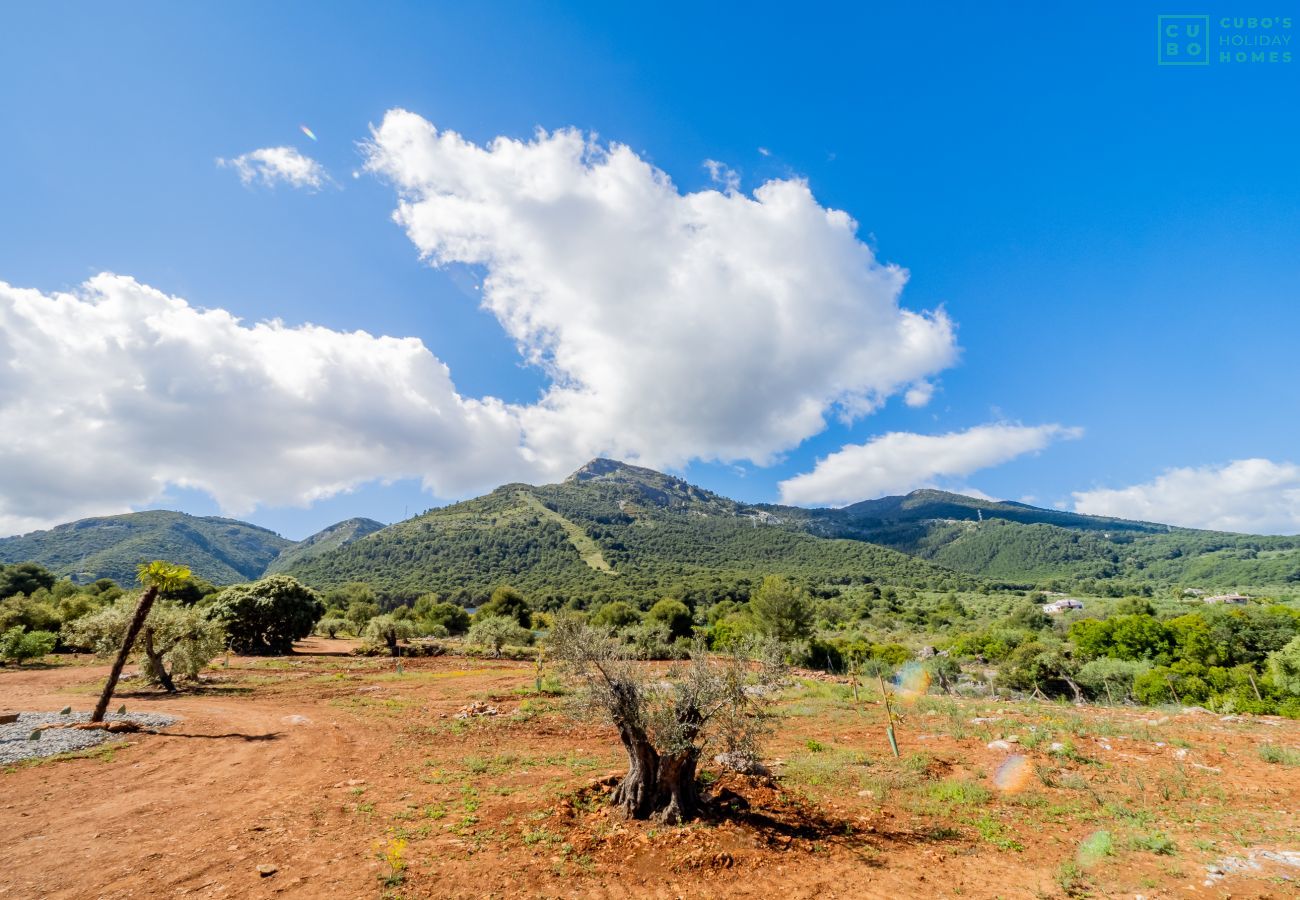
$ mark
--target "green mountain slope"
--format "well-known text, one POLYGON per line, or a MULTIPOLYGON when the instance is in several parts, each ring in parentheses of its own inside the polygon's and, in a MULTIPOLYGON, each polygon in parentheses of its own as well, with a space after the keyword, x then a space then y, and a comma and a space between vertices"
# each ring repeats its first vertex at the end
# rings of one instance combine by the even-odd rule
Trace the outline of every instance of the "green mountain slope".
POLYGON ((23 535, 0 539, 0 562, 35 561, 55 572, 82 582, 107 577, 127 587, 135 583, 137 565, 158 558, 188 565, 196 575, 220 585, 258 578, 281 550, 294 544, 269 530, 234 520, 217 517, 196 517, 176 512, 156 510, 114 516, 90 518, 23 535))
POLYGON ((265 574, 272 574, 286 571, 290 567, 346 545, 376 532, 386 527, 383 523, 367 518, 359 517, 345 520, 330 526, 305 539, 282 550, 265 569, 265 574))
POLYGON ((536 595, 561 600, 568 597, 654 599, 674 589, 711 586, 724 590, 726 585, 772 573, 796 575, 820 582, 876 582, 884 584, 969 584, 972 580, 892 550, 855 540, 830 539, 809 533, 800 523, 817 519, 809 510, 789 510, 790 521, 767 509, 741 504, 657 471, 596 459, 558 485, 506 485, 482 497, 436 509, 335 550, 287 567, 286 571, 321 589, 358 579, 394 595, 459 591, 476 598, 505 582, 536 595))
POLYGON ((1300 582, 1300 537, 1257 536, 1179 528, 1159 524, 1091 516, 1000 501, 990 501, 925 489, 902 497, 887 497, 836 510, 818 510, 820 533, 859 538, 899 550, 949 568, 991 579, 1038 583, 1055 580, 1076 581, 1090 580, 1239 589, 1294 589, 1300 582))

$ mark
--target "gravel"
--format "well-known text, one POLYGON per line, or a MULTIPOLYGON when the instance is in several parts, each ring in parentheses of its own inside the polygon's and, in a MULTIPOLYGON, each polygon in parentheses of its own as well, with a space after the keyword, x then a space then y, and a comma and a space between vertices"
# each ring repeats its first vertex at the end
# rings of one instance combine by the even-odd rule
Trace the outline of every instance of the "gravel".
MULTIPOLYGON (((114 735, 102 730, 81 730, 70 728, 52 728, 41 731, 38 739, 33 740, 29 737, 38 726, 53 724, 70 724, 90 721, 90 712, 76 712, 66 715, 56 712, 23 712, 16 723, 0 725, 0 765, 6 765, 29 759, 40 758, 87 749, 113 739, 120 739, 123 735, 114 735)), ((153 713, 129 712, 125 714, 110 713, 105 716, 105 721, 133 721, 146 728, 162 728, 179 721, 177 717, 153 713)))

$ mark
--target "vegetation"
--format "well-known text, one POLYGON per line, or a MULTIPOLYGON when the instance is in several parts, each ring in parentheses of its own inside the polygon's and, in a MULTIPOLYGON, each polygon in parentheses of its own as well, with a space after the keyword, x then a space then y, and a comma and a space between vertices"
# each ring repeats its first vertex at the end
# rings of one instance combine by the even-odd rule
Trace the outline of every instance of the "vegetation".
POLYGON ((228 636, 231 648, 238 652, 254 654, 283 654, 292 652, 294 642, 308 636, 325 611, 325 606, 318 594, 291 577, 283 575, 272 575, 250 584, 232 586, 222 591, 205 610, 205 616, 221 624, 228 636))
MULTIPOLYGON (((219 624, 208 619, 199 610, 176 603, 163 601, 155 604, 146 616, 140 638, 132 651, 142 659, 142 673, 147 681, 173 693, 176 689, 175 681, 182 678, 193 679, 225 648, 226 634, 219 624)), ((92 651, 100 658, 110 658, 122 647, 137 605, 126 597, 113 604, 76 620, 65 627, 63 637, 68 645, 92 651)))
POLYGON ((29 659, 39 659, 53 651, 57 640, 57 635, 47 631, 26 631, 20 626, 15 626, 0 634, 0 664, 12 662, 20 665, 29 659))
POLYGON ((100 697, 92 713, 91 722, 102 722, 123 668, 160 592, 179 589, 191 578, 190 569, 158 560, 139 566, 137 577, 145 589, 123 631, 121 642, 100 697))
POLYGON ((757 754, 757 742, 764 730, 766 698, 783 677, 776 653, 761 655, 762 666, 752 671, 749 660, 739 655, 716 657, 697 644, 689 663, 668 672, 668 687, 633 664, 625 643, 570 616, 557 622, 548 639, 553 653, 583 685, 590 708, 616 727, 628 758, 628 771, 615 790, 613 801, 628 817, 676 823, 695 817, 699 804, 697 767, 707 747, 714 746, 732 756, 752 761, 757 754))
POLYGON ((304 561, 318 557, 376 532, 385 527, 381 522, 367 518, 351 518, 333 525, 297 543, 282 549, 259 574, 274 574, 281 573, 304 561))
POLYGON ((37 562, 57 575, 70 577, 82 583, 106 577, 124 585, 134 582, 138 566, 156 559, 184 560, 196 576, 219 584, 230 584, 259 577, 278 554, 293 543, 268 530, 239 521, 217 517, 197 517, 175 512, 157 510, 114 516, 84 519, 47 530, 0 539, 0 562, 37 562))
POLYGON ((521 646, 533 643, 533 633, 520 626, 514 618, 506 615, 481 617, 469 628, 468 639, 470 644, 490 649, 495 657, 500 657, 504 646, 521 646))

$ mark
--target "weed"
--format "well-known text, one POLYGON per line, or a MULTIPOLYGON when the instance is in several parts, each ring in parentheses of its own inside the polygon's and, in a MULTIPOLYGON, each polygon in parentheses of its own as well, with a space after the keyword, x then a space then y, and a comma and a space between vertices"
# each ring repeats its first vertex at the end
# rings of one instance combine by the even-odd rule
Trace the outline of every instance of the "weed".
POLYGON ((1071 861, 1066 861, 1061 864, 1056 873, 1055 881, 1065 895, 1069 897, 1078 897, 1085 896, 1088 892, 1086 880, 1079 866, 1071 861))
POLYGON ((1261 760, 1269 763, 1290 766, 1300 766, 1300 752, 1284 747, 1266 743, 1260 745, 1257 751, 1261 760))
POLYGON ((975 828, 983 840, 1001 850, 1023 851, 1023 845, 1010 836, 1004 825, 986 813, 974 822, 975 828))
POLYGON ((1129 840, 1130 849, 1149 852, 1159 855, 1174 855, 1177 850, 1176 844, 1164 833, 1157 831, 1134 834, 1129 840))
POLYGON ((987 803, 993 795, 987 788, 970 781, 949 781, 941 782, 931 785, 928 791, 930 798, 938 802, 954 806, 964 805, 969 806, 978 806, 987 803))

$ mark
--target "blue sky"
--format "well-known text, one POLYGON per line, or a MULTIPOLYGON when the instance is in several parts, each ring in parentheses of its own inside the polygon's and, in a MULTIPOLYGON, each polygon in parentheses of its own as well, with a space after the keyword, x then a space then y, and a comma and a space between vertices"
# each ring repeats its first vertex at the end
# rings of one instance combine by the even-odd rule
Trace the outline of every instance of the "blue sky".
MULTIPOLYGON (((1033 502, 1246 530, 1300 531, 1299 415, 1294 360, 1300 325, 1300 125, 1295 114, 1300 63, 1156 66, 1156 15, 1166 7, 1126 2, 1047 12, 1043 4, 858 4, 852 8, 750 4, 701 12, 699 5, 560 4, 48 4, 7 5, 0 14, 0 208, 0 282, 52 296, 105 271, 241 319, 419 339, 448 369, 458 395, 532 405, 552 381, 541 367, 525 365, 498 318, 478 307, 481 269, 430 266, 394 216, 393 175, 363 171, 362 142, 391 109, 405 109, 476 144, 570 127, 628 147, 686 193, 714 189, 706 159, 735 171, 743 195, 770 180, 805 179, 818 205, 847 212, 878 259, 909 271, 899 303, 913 311, 943 310, 955 325, 959 357, 933 369, 930 402, 911 407, 897 391, 877 411, 845 423, 827 406, 826 427, 763 459, 693 460, 674 469, 692 481, 743 500, 777 501, 783 482, 813 471, 821 458, 888 433, 941 436, 990 425, 1067 428, 995 465, 899 474, 897 488, 929 483, 1033 502), (315 159, 334 181, 315 191, 247 184, 215 160, 283 145, 315 159)), ((302 505, 250 485, 233 507, 191 483, 158 487, 159 472, 123 476, 155 487, 58 505, 6 485, 13 523, 166 504, 205 514, 222 508, 296 538, 352 514, 392 521, 469 492, 470 477, 437 497, 406 472, 302 505)), ((215 415, 211 440, 244 427, 236 414, 176 403, 176 429, 215 415)), ((0 424, 11 430, 37 427, 7 410, 0 373, 0 424)), ((6 448, 11 463, 42 452, 25 439, 6 448)), ((1214 19, 1258 10, 1218 4, 1203 9, 1214 19)), ((844 489, 793 497, 845 502, 844 489)), ((96 389, 61 380, 57 397, 96 389)), ((93 431, 81 446, 93 458, 102 439, 93 431)))

